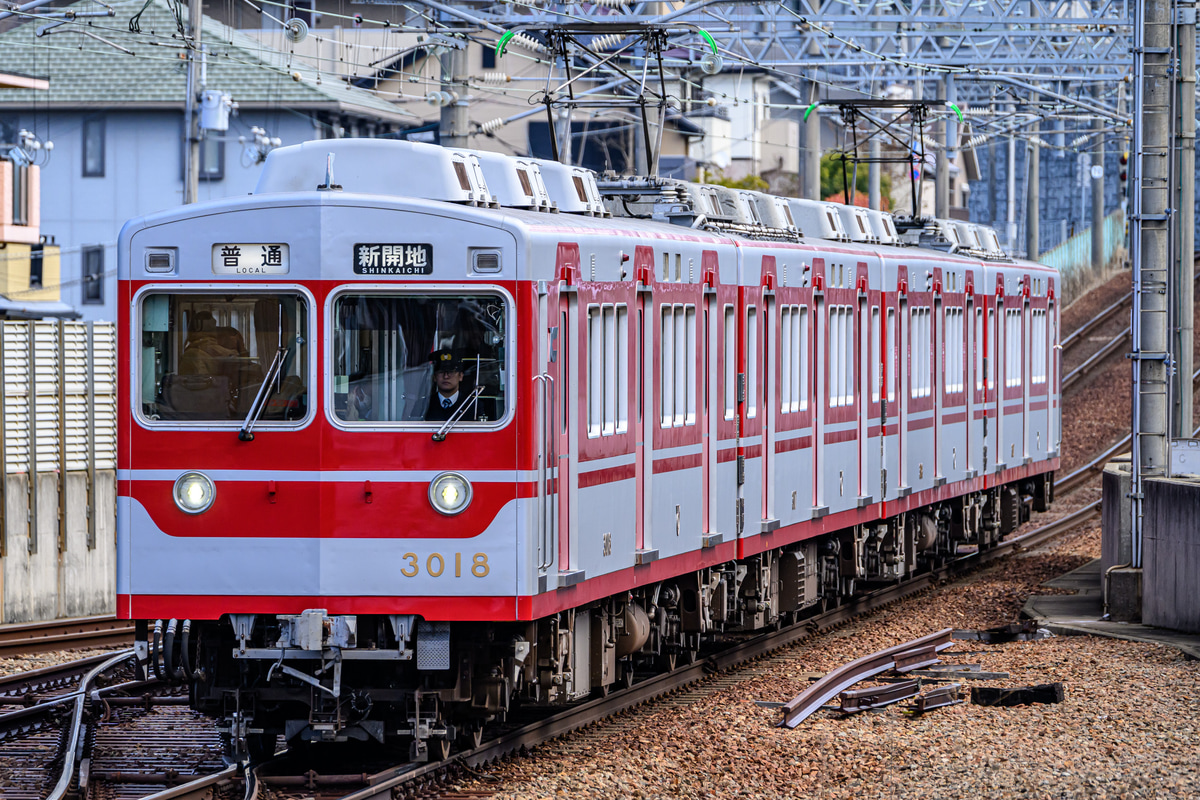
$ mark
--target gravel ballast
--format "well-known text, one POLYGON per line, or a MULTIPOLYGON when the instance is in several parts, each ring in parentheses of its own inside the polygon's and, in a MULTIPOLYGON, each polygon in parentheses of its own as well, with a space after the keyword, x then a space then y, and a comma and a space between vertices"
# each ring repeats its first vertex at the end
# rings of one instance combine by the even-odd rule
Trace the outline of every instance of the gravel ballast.
POLYGON ((1043 581, 1084 563, 1099 536, 1095 527, 1071 538, 1061 550, 1016 557, 964 581, 937 589, 755 663, 751 679, 685 706, 661 703, 628 713, 610 736, 601 728, 572 735, 538 749, 534 756, 490 769, 491 781, 467 784, 476 789, 499 789, 498 798, 610 797, 657 798, 815 797, 830 798, 1147 798, 1200 796, 1200 753, 1195 745, 1200 721, 1200 662, 1189 662, 1169 647, 1087 637, 1056 638, 999 645, 959 642, 943 657, 946 662, 980 663, 985 671, 1010 673, 1008 680, 979 682, 989 686, 1019 686, 1062 681, 1067 696, 1063 704, 994 708, 962 704, 911 717, 899 705, 846 718, 821 710, 794 730, 774 728, 782 712, 756 705, 755 701, 786 701, 806 687, 812 677, 876 650, 944 628, 985 628, 1014 620, 1024 599, 1043 581))

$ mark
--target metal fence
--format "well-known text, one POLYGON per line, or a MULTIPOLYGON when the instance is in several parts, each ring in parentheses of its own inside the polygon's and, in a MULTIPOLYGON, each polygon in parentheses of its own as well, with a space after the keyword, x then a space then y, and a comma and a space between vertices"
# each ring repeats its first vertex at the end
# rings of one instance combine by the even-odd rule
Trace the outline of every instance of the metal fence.
MULTIPOLYGON (((1078 271, 1091 269, 1092 249, 1092 229, 1088 228, 1064 241, 1038 258, 1038 262, 1057 268, 1062 276, 1064 282, 1070 282, 1078 271)), ((1125 249, 1125 216, 1123 210, 1118 209, 1106 217, 1103 222, 1103 254, 1104 264, 1108 265, 1119 251, 1125 249)))
MULTIPOLYGON (((59 502, 57 508, 39 508, 37 480, 26 480, 30 532, 37 530, 38 514, 58 514, 60 549, 66 541, 66 477, 69 472, 87 473, 88 548, 96 547, 95 472, 116 469, 116 332, 113 323, 30 321, 0 321, 0 383, 3 387, 3 410, 0 414, 0 491, 6 494, 14 485, 7 476, 34 473, 57 473, 59 502)), ((0 501, 0 557, 6 555, 5 521, 6 501, 0 501)), ((37 551, 37 536, 29 536, 30 553, 37 551)))

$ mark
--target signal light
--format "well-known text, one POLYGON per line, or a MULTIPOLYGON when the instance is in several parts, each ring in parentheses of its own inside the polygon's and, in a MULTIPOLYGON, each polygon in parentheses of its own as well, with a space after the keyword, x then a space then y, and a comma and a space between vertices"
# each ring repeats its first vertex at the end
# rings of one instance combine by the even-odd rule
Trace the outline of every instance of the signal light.
POLYGON ((1120 170, 1118 175, 1120 184, 1120 188, 1122 196, 1127 196, 1129 191, 1128 180, 1129 176, 1128 171, 1128 164, 1130 157, 1130 153, 1126 150, 1121 153, 1119 157, 1120 170))

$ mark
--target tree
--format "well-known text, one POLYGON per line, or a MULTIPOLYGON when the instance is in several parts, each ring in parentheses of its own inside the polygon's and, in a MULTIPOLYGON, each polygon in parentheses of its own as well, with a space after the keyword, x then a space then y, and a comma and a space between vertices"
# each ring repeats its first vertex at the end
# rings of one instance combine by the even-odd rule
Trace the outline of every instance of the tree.
MULTIPOLYGON (((822 155, 820 167, 821 183, 821 197, 838 202, 846 202, 842 154, 835 152, 828 152, 822 155)), ((865 198, 869 191, 868 164, 859 163, 857 178, 853 179, 854 171, 854 162, 848 159, 845 164, 845 177, 854 180, 855 194, 865 198)), ((891 208, 891 176, 881 169, 880 180, 881 204, 884 209, 891 208)), ((856 198, 856 204, 863 203, 856 198)))
POLYGON ((769 185, 767 181, 758 175, 751 174, 739 179, 734 179, 722 177, 709 179, 709 183, 735 189, 765 192, 769 191, 769 185))

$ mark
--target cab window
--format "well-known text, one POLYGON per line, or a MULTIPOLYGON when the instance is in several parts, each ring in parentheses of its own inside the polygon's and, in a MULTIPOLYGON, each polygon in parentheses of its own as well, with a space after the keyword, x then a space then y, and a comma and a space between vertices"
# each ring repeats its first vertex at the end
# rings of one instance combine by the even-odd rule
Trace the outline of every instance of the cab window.
POLYGON ((454 416, 463 424, 494 422, 504 417, 510 401, 507 395, 506 328, 507 302, 498 294, 459 295, 439 294, 369 294, 349 293, 338 296, 333 304, 332 413, 337 420, 349 423, 426 422, 440 424, 454 416))
POLYGON ((299 294, 230 294, 150 293, 141 299, 140 407, 146 420, 198 422, 243 422, 269 375, 260 424, 302 420, 307 416, 309 367, 308 330, 308 302, 299 294))

